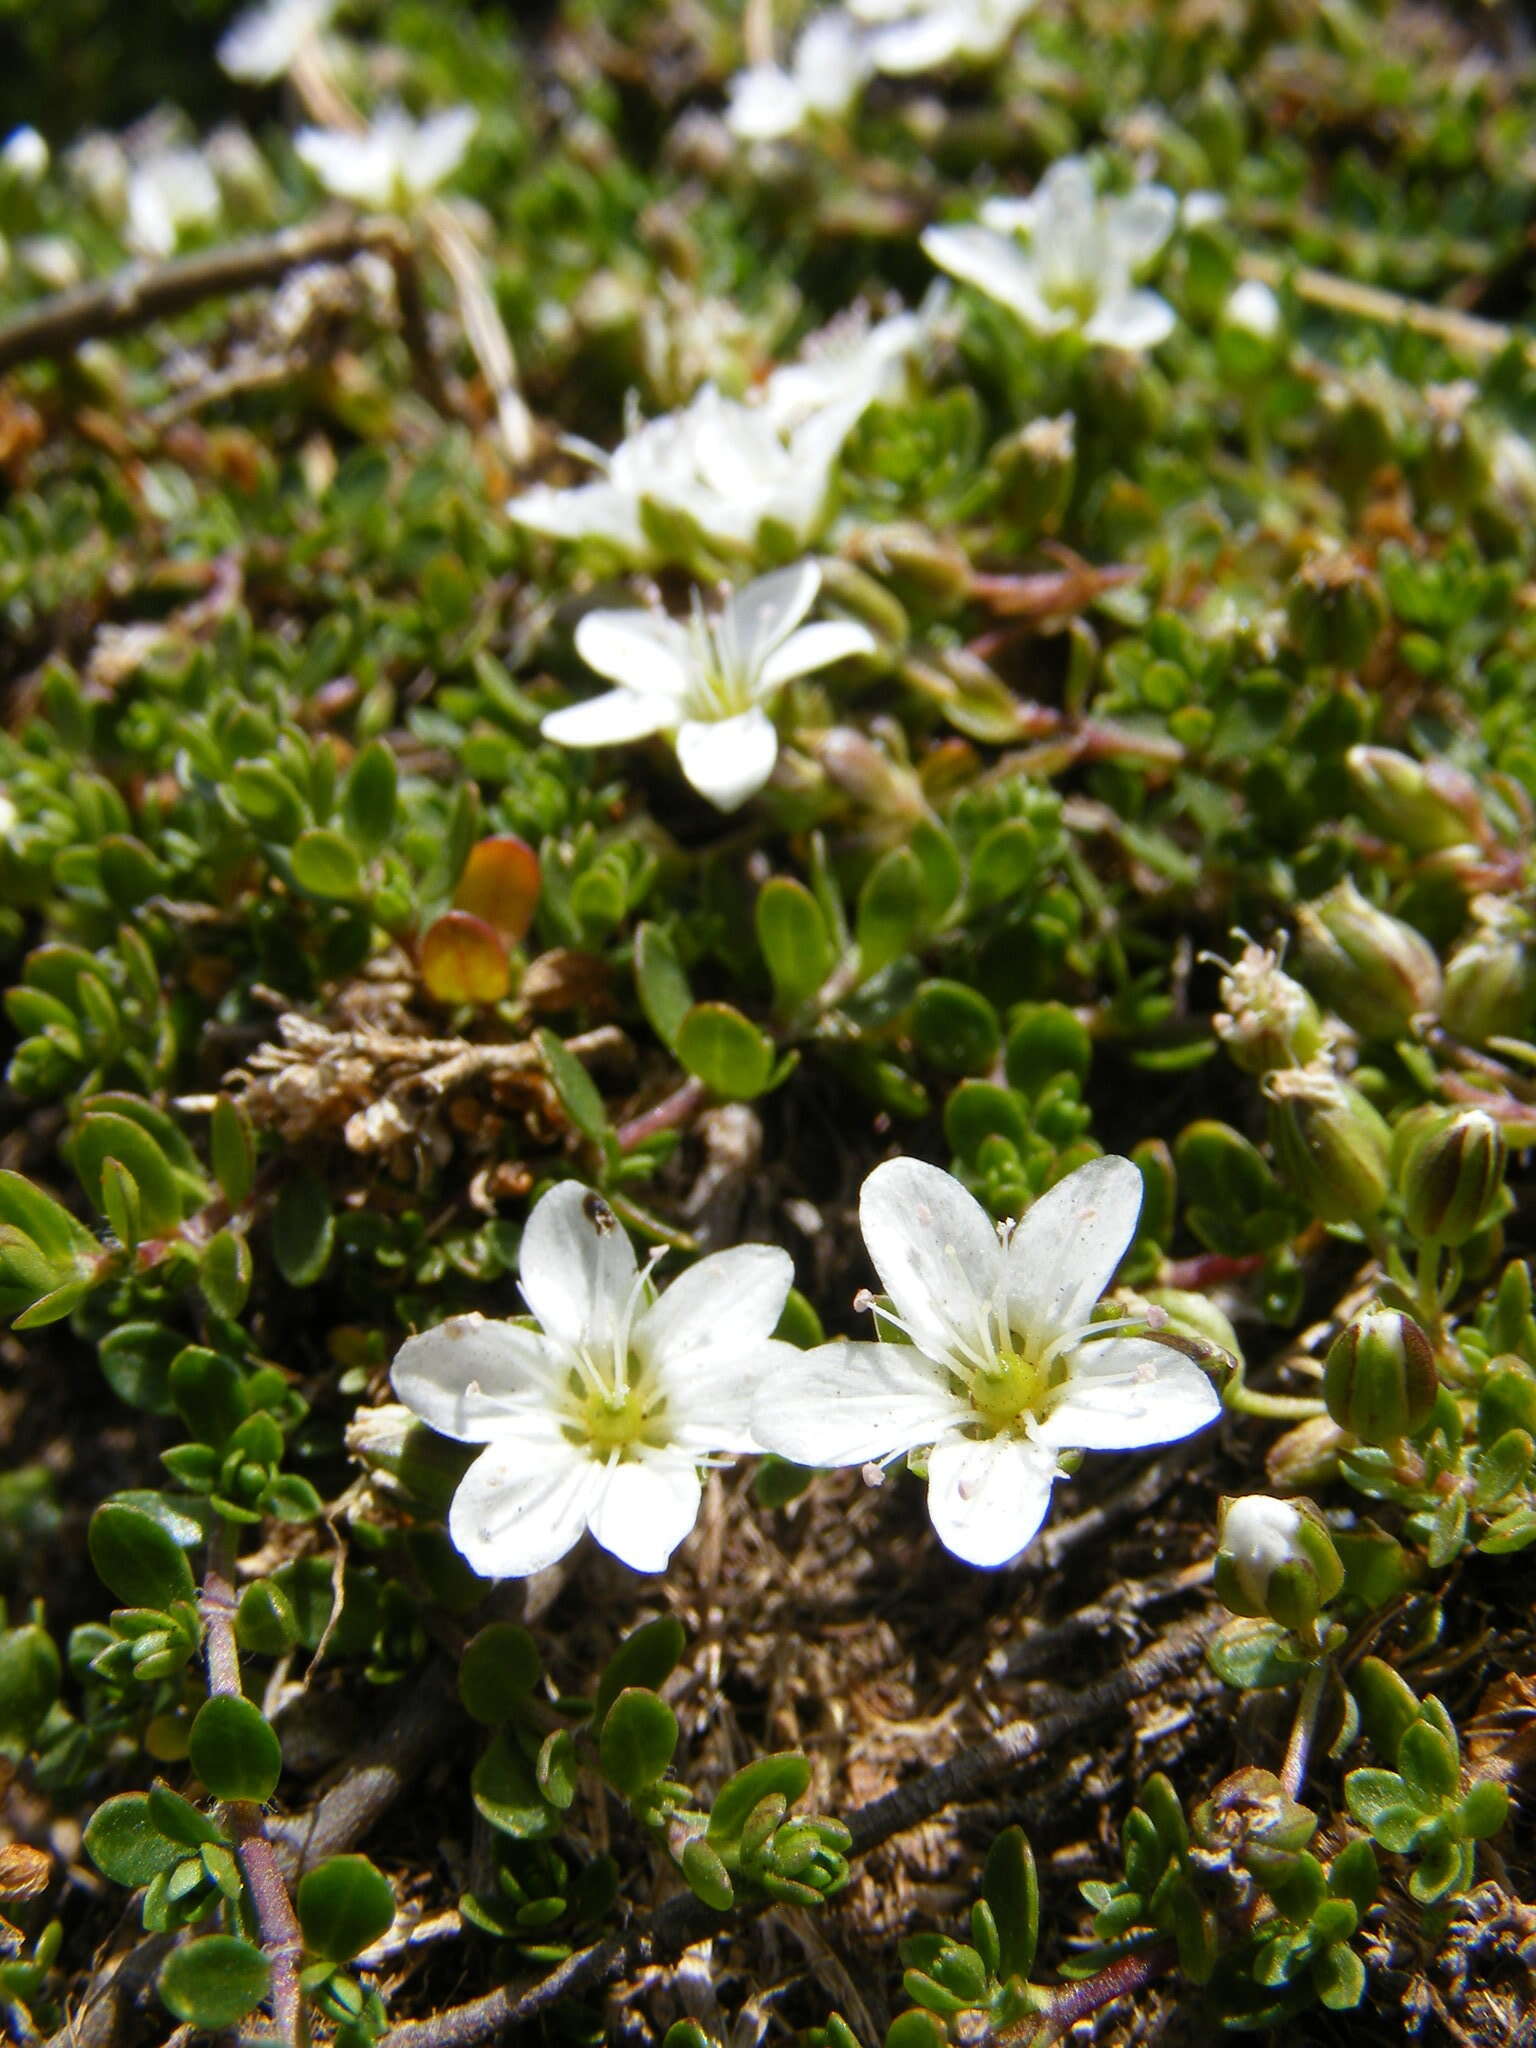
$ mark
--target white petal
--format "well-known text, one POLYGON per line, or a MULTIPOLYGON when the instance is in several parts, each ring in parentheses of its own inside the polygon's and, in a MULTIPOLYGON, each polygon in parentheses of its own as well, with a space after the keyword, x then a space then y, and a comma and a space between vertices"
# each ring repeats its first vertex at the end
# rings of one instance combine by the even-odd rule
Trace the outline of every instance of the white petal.
POLYGON ((732 133, 744 140, 774 140, 790 135, 801 126, 808 112, 807 98, 796 80, 777 65, 760 65, 736 74, 729 82, 725 122, 732 133))
POLYGON ((1107 1289, 1134 1233, 1143 1198, 1143 1182, 1132 1161, 1111 1155, 1088 1162, 1042 1195, 1018 1222, 1008 1248, 1006 1274, 1010 1325, 1038 1348, 1088 1320, 1092 1308, 1107 1289))
POLYGON ((478 124, 478 117, 474 110, 461 105, 430 116, 411 135, 405 154, 405 168, 412 190, 419 194, 430 192, 447 179, 462 161, 478 124))
POLYGON ((360 204, 387 206, 393 195, 393 162, 372 133, 362 136, 310 127, 299 130, 293 139, 296 155, 333 194, 360 204))
POLYGON ((1145 290, 1127 290, 1104 300, 1084 328, 1085 338, 1091 342, 1138 352, 1157 346, 1171 333, 1177 321, 1173 310, 1158 294, 1145 290))
POLYGON ((758 1389, 752 1408, 753 1433, 764 1448, 801 1464, 825 1467, 866 1463, 929 1444, 970 1416, 969 1404, 951 1392, 946 1372, 910 1345, 838 1341, 798 1355, 758 1389))
POLYGON ((871 37, 871 53, 876 70, 889 75, 906 76, 941 67, 965 51, 965 41, 960 24, 948 10, 937 9, 880 31, 871 37))
POLYGON ((696 1524, 701 1496, 701 1484, 697 1470, 688 1461, 665 1456, 627 1461, 604 1471, 588 1520, 592 1534, 601 1545, 637 1572, 664 1571, 674 1550, 696 1524))
POLYGON ((798 677, 812 673, 843 659, 876 651, 878 643, 867 627, 852 621, 828 621, 809 625, 794 632, 767 659, 758 677, 758 686, 765 690, 775 689, 798 677))
POLYGON ((709 722, 689 720, 681 726, 676 741, 679 763, 690 784, 722 811, 732 811, 763 787, 772 772, 778 749, 778 735, 771 721, 761 709, 755 708, 731 718, 709 722))
POLYGON ((931 227, 921 236, 921 246, 936 265, 1013 311, 1024 323, 1041 332, 1055 332, 1070 324, 1068 316, 1049 307, 1040 289, 1038 268, 1032 256, 1024 251, 1012 240, 981 226, 931 227))
POLYGON ((920 1348, 941 1360, 963 1345, 980 1349, 985 1306, 1002 1272, 1003 1253, 994 1227, 978 1202, 954 1177, 927 1163, 900 1157, 878 1165, 864 1181, 860 1197, 860 1224, 867 1248, 896 1311, 920 1348))
POLYGON ((586 613, 577 624, 574 637, 576 651, 587 665, 605 678, 631 690, 681 699, 688 689, 691 669, 691 645, 687 629, 679 622, 661 614, 634 609, 628 610, 596 610, 586 613))
POLYGON ((1179 202, 1173 193, 1159 184, 1143 184, 1121 197, 1106 201, 1108 238, 1113 255, 1130 271, 1138 270, 1155 256, 1171 234, 1178 218, 1179 202))
POLYGON ((539 484, 512 498, 506 508, 509 518, 531 530, 555 538, 572 540, 593 539, 605 541, 636 562, 649 558, 650 545, 640 524, 637 495, 603 480, 562 490, 539 484))
POLYGON ((1034 1432, 1039 1443, 1061 1449, 1115 1450, 1133 1449, 1180 1440, 1213 1422, 1221 1412, 1221 1401, 1210 1379, 1195 1363, 1171 1346, 1140 1338, 1108 1338, 1085 1344, 1072 1354, 1070 1376, 1064 1391, 1034 1432))
POLYGON ((1057 1469, 1054 1454, 1013 1437, 997 1437, 975 1440, 955 1434, 936 1444, 928 1459, 928 1506, 933 1525, 945 1547, 968 1563, 985 1568, 1001 1566, 1017 1556, 1035 1536, 1045 1518, 1057 1469))
POLYGON ((600 1195, 574 1180, 558 1183, 536 1204, 524 1229, 519 1256, 519 1283, 527 1304, 547 1334, 574 1345, 590 1339, 606 1344, 629 1296, 638 1270, 628 1236, 600 1195))
POLYGON ((583 1534, 604 1470, 553 1432, 497 1441, 470 1466, 456 1492, 449 1514, 450 1537, 473 1569, 487 1577, 523 1577, 546 1568, 563 1557, 583 1534))
POLYGON ((676 704, 665 698, 620 688, 546 715, 540 726, 542 736, 565 746, 582 747, 609 745, 646 737, 671 727, 678 715, 676 704))
POLYGON ((1037 203, 1033 197, 998 196, 984 201, 979 210, 979 219, 985 227, 1006 234, 1027 234, 1033 230, 1037 216, 1037 203))
POLYGON ((819 113, 833 115, 846 113, 871 73, 872 63, 867 40, 847 16, 833 7, 814 16, 804 27, 795 48, 793 63, 795 77, 810 107, 819 113))
POLYGON ((464 1442, 487 1442, 522 1428, 530 1414, 545 1409, 550 1391, 560 1378, 560 1364, 540 1335, 503 1321, 490 1321, 477 1314, 465 1314, 405 1340, 391 1365, 390 1380, 399 1399, 439 1434, 464 1442))
POLYGON ((685 1386, 692 1365, 767 1340, 780 1318, 794 1275, 793 1261, 783 1248, 759 1244, 747 1244, 709 1255, 680 1275, 636 1321, 632 1340, 635 1351, 667 1377, 685 1386))
POLYGON ((731 594, 722 610, 719 629, 721 640, 738 648, 745 662, 755 667, 788 639, 809 611, 819 591, 821 579, 820 567, 813 561, 806 561, 757 579, 731 594))
POLYGON ((686 1387, 666 1404, 667 1429, 671 1443, 696 1458, 718 1451, 742 1454, 763 1450, 753 1424, 754 1403, 760 1391, 774 1385, 805 1356, 796 1346, 773 1338, 751 1345, 731 1345, 695 1362, 689 1370, 686 1387))

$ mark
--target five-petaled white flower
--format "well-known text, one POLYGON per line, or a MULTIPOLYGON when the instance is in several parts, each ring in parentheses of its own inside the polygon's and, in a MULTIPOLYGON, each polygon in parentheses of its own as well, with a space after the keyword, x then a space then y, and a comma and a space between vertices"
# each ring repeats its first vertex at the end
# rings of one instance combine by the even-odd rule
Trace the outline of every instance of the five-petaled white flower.
POLYGON ((820 591, 820 569, 806 562, 758 579, 729 595, 717 617, 709 618, 695 592, 693 613, 686 622, 639 609, 590 611, 578 622, 574 644, 585 663, 618 686, 597 698, 547 715, 542 724, 543 736, 571 746, 605 745, 671 731, 682 771, 696 789, 724 812, 735 808, 765 785, 777 759, 778 735, 765 707, 785 684, 851 655, 874 651, 875 639, 864 625, 840 620, 801 625, 820 591))
POLYGON ((908 1451, 926 1451, 929 1510, 942 1543, 977 1566, 1001 1566, 1028 1545, 1044 1519, 1062 1451, 1139 1448, 1182 1438, 1217 1418, 1221 1402, 1206 1375, 1179 1351, 1145 1337, 1124 1335, 1126 1321, 1093 1322, 1092 1314, 1133 1235, 1142 1200, 1141 1175, 1125 1158, 1107 1157, 1087 1163, 1043 1195, 1011 1230, 997 1231, 978 1202, 950 1175, 928 1164, 900 1158, 879 1165, 863 1184, 860 1208, 862 1234, 894 1309, 876 1311, 910 1342, 838 1342, 796 1356, 754 1402, 753 1428, 764 1447, 803 1464, 830 1466, 886 1461, 908 1451))
POLYGON ((357 135, 340 130, 304 128, 295 136, 294 147, 300 158, 333 195, 358 205, 407 212, 437 189, 459 166, 475 130, 478 116, 468 107, 450 108, 418 122, 397 105, 386 105, 374 117, 367 131, 357 135))
POLYGON ((602 540, 635 566, 652 566, 665 555, 643 517, 647 505, 692 523, 716 551, 750 555, 765 528, 776 528, 804 547, 818 536, 828 517, 834 472, 844 441, 873 401, 888 394, 922 330, 918 316, 901 312, 851 335, 845 324, 809 342, 801 360, 773 371, 749 402, 733 401, 708 384, 682 409, 649 422, 634 421, 612 456, 582 441, 567 444, 602 472, 600 480, 564 489, 536 485, 508 502, 509 517, 533 531, 565 540, 602 540))
POLYGON ((875 69, 891 75, 910 75, 955 64, 982 65, 1003 55, 1035 0, 851 0, 851 11, 859 21, 871 27, 870 54, 875 69))
POLYGON ((789 65, 758 64, 736 74, 729 83, 725 122, 735 136, 746 141, 777 140, 796 133, 813 119, 847 115, 874 70, 869 41, 847 15, 833 8, 814 16, 798 36, 789 65))
POLYGON ((390 1369, 396 1395, 432 1428, 453 1439, 487 1446, 461 1480, 448 1517, 451 1538, 475 1571, 490 1577, 527 1576, 559 1560, 588 1528, 600 1544, 637 1571, 660 1571, 698 1518, 701 1462, 756 1450, 749 1419, 753 1388, 799 1354, 772 1336, 794 1276, 790 1257, 780 1248, 746 1244, 702 1258, 658 1297, 610 1208, 594 1191, 566 1181, 539 1200, 523 1230, 520 1289, 540 1329, 465 1314, 406 1341, 390 1369))
POLYGON ((1031 329, 1046 334, 1078 329, 1087 341, 1138 352, 1165 340, 1176 322, 1173 310, 1158 293, 1134 285, 1135 275, 1157 255, 1176 225, 1179 208, 1175 194, 1156 184, 1142 184, 1120 197, 1097 195, 1088 165, 1078 157, 1056 162, 1028 200, 994 199, 983 204, 980 224, 929 228, 921 244, 935 264, 1005 306, 1031 329))
POLYGON ((217 218, 221 205, 219 189, 207 160, 199 148, 182 144, 154 144, 137 156, 128 175, 126 191, 126 238, 132 247, 146 256, 163 257, 173 252, 186 228, 206 226, 217 218))
POLYGON ((265 4, 241 13, 219 42, 217 50, 218 61, 228 75, 243 82, 254 84, 270 83, 287 73, 306 45, 329 25, 339 0, 267 0, 265 4))

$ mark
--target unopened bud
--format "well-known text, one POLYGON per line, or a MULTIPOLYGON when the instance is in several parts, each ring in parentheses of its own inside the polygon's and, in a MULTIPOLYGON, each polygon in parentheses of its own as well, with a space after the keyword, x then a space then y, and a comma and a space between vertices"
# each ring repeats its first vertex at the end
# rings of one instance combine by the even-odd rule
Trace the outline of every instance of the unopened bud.
POLYGON ((1416 494, 1424 508, 1443 507, 1456 513, 1469 509, 1486 491, 1493 471, 1488 431, 1475 409, 1479 387, 1469 379, 1459 379, 1444 385, 1430 385, 1425 393, 1429 432, 1413 477, 1416 494))
POLYGON ((1222 309, 1215 342, 1222 366, 1239 382, 1255 379, 1272 369, 1285 349, 1283 313, 1278 299, 1271 287, 1253 278, 1238 284, 1222 309))
POLYGON ((1340 1590, 1344 1577, 1342 1563, 1318 1511, 1309 1502, 1289 1502, 1259 1494, 1222 1500, 1214 1575, 1215 1592, 1233 1614, 1269 1618, 1298 1633, 1310 1633, 1320 1611, 1340 1590))
POLYGON ((1405 1119, 1394 1142, 1398 1184, 1407 1226, 1416 1238, 1459 1248, 1495 1217, 1502 1191, 1508 1149, 1501 1125, 1487 1111, 1469 1108, 1456 1111, 1434 1110, 1405 1119))
POLYGON ((1298 649, 1308 663, 1346 670, 1357 670, 1367 658, 1386 621, 1386 610, 1380 589, 1372 573, 1348 554, 1340 551, 1315 555, 1303 563, 1287 593, 1287 618, 1298 649))
POLYGON ((457 1443, 437 1434, 400 1403, 385 1403, 373 1408, 359 1408, 345 1432, 346 1449, 383 1491, 406 1496, 436 1513, 445 1514, 466 1468, 477 1454, 476 1446, 457 1443))
POLYGON ((1255 1076, 1283 1067, 1304 1066, 1326 1049, 1327 1035, 1314 999, 1300 983, 1284 972, 1275 953, 1251 943, 1225 971, 1219 988, 1223 1007, 1213 1018, 1213 1027, 1235 1064, 1255 1076))
POLYGON ((1411 853, 1426 854, 1480 839, 1484 829, 1481 796, 1475 783, 1464 772, 1441 760, 1424 764, 1395 749, 1357 743, 1345 755, 1347 769, 1370 821, 1411 853))
POLYGON ((1339 382, 1323 391, 1323 441, 1330 474, 1351 500, 1363 496, 1378 473, 1395 461, 1400 427, 1397 404, 1386 378, 1365 376, 1349 384, 1339 382))
POLYGON ((1348 879, 1296 913, 1300 935, 1299 962, 1308 981, 1324 1002, 1365 1038, 1393 1040, 1404 1035, 1417 1015, 1438 1012, 1443 986, 1439 962, 1432 946, 1411 926, 1372 905, 1348 879))
POLYGON ((1076 474, 1075 417, 1070 411, 1055 417, 1043 417, 1032 421, 993 449, 991 461, 1000 476, 1000 496, 1014 519, 1031 533, 1054 532, 1069 499, 1076 474))
POLYGON ((1269 1131, 1279 1173, 1291 1190, 1325 1222, 1367 1221, 1384 1207, 1389 1189, 1390 1132, 1383 1118, 1360 1092, 1324 1068, 1284 1069, 1265 1078, 1265 1092, 1269 1099, 1269 1131))
POLYGON ((1536 953, 1527 921, 1520 911, 1493 898, 1477 898, 1472 907, 1481 928, 1452 954, 1445 971, 1441 1019, 1447 1030, 1466 1043, 1483 1046, 1493 1037, 1522 1038, 1530 1033, 1536 1013, 1536 953))
POLYGON ((1324 1396, 1331 1419, 1364 1444, 1382 1447, 1393 1446, 1422 1427, 1434 1408, 1439 1385, 1432 1347, 1416 1321, 1400 1312, 1377 1308, 1358 1316, 1335 1340, 1325 1361, 1324 1396))
POLYGON ((962 548, 914 521, 881 526, 876 537, 876 550, 872 558, 882 570, 941 607, 950 609, 964 601, 970 593, 973 574, 971 561, 962 548))

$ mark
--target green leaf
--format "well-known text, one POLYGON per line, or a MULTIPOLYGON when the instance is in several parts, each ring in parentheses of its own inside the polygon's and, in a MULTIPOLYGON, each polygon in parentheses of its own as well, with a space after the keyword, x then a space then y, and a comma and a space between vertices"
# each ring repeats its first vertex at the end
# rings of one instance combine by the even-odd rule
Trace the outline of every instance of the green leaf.
POLYGON ((1483 1840, 1497 1834, 1504 1826, 1508 1816, 1510 1799, 1507 1787, 1493 1779, 1484 1778, 1474 1783, 1462 1799, 1453 1820, 1453 1826, 1457 1835, 1464 1840, 1483 1840))
POLYGON ((325 827, 312 827, 300 833, 292 847, 290 857, 294 882, 307 894, 326 901, 355 902, 363 893, 364 879, 361 857, 355 847, 339 832, 325 827))
POLYGON ((143 1234, 138 1189, 131 1173, 114 1157, 107 1157, 101 1165, 101 1204, 111 1232, 126 1250, 135 1251, 143 1234))
POLYGON ((256 1704, 240 1696, 224 1694, 210 1698, 198 1712, 189 1735, 190 1764, 213 1797, 223 1800, 264 1803, 275 1791, 283 1767, 279 1738, 256 1704))
POLYGON ((378 852, 390 835, 394 823, 397 793, 397 763, 392 749, 381 739, 374 739, 356 756, 347 779, 342 801, 342 811, 349 837, 366 860, 378 852))
POLYGON ((1080 1082, 1087 1078, 1092 1056, 1092 1041, 1086 1028, 1074 1010, 1061 1003, 1049 1002, 1022 1006, 1014 1012, 1005 1053, 1005 1067, 1009 1084, 1029 1097, 1037 1096, 1055 1077, 1068 1072, 1080 1082))
POLYGON ((160 1522, 138 1507, 110 1501, 97 1509, 89 1524, 88 1547, 97 1574, 124 1606, 165 1609, 177 1601, 195 1601, 196 1588, 186 1553, 160 1522))
POLYGON ((637 1627, 623 1640, 605 1666, 596 1691, 593 1712, 593 1730, 599 1730, 611 1706, 622 1691, 636 1686, 656 1692, 680 1661, 687 1639, 682 1624, 674 1615, 665 1615, 637 1627))
POLYGON ((1305 1662, 1288 1631, 1273 1621, 1244 1619, 1231 1622, 1218 1631, 1207 1648, 1207 1660, 1212 1670, 1227 1684, 1239 1689, 1263 1689, 1293 1683, 1305 1668, 1305 1662))
POLYGON ((565 1811, 572 1805, 580 1782, 580 1760, 572 1733, 566 1729, 554 1729, 545 1739, 540 1748, 535 1767, 536 1780, 543 1795, 555 1807, 565 1811))
POLYGON ((556 1832, 560 1824, 560 1813, 541 1796, 532 1765, 504 1730, 497 1731, 472 1773, 471 1788, 475 1807, 493 1828, 516 1839, 535 1840, 556 1832))
POLYGON ((256 1580, 242 1591, 236 1613, 236 1635, 241 1648, 251 1652, 275 1657, 287 1654, 299 1641, 298 1623, 288 1595, 273 1580, 256 1580))
POLYGON ((1369 1840, 1356 1839, 1345 1846, 1333 1860, 1328 1871, 1328 1891, 1331 1896, 1347 1900, 1354 1908, 1358 1917, 1363 1916, 1376 1898, 1380 1872, 1369 1840))
POLYGON ((473 1004, 484 1006, 499 1002, 509 993, 512 983, 511 963, 505 942, 487 921, 461 909, 452 909, 435 919, 422 938, 417 960, 424 988, 435 1001, 448 1005, 473 1004))
POLYGON ((39 1728, 59 1695, 62 1671, 58 1650, 46 1629, 33 1623, 0 1631, 0 1751, 17 1758, 31 1747, 39 1728))
POLYGON ((656 923, 644 922, 637 928, 633 963, 640 1006, 661 1042, 675 1048, 678 1032, 693 1000, 688 978, 669 935, 656 923))
POLYGON ((889 850, 872 869, 859 893, 854 930, 864 973, 870 977, 909 951, 926 914, 926 893, 923 874, 913 854, 902 846, 889 850))
POLYGON ((1416 1720, 1402 1734, 1395 1765, 1412 1799, 1427 1812, 1431 1812, 1455 1794, 1459 1781, 1459 1759, 1455 1748, 1428 1721, 1416 1720))
POLYGON ((121 1325, 104 1335, 97 1350, 102 1372, 114 1394, 125 1403, 158 1415, 173 1411, 168 1382, 171 1361, 182 1347, 182 1337, 168 1326, 150 1321, 132 1321, 121 1325))
POLYGON ((1313 1982, 1321 2003, 1328 2009, 1338 2011, 1351 2010, 1360 2004, 1366 1987, 1366 1970, 1360 1958, 1350 1949, 1339 1943, 1325 1948, 1314 1957, 1312 1968, 1313 1982))
POLYGON ((237 762, 229 776, 229 793, 236 807, 261 838, 280 845, 292 844, 303 828, 306 813, 304 804, 287 775, 271 763, 260 761, 237 762))
POLYGON ((1022 1828, 1012 1825, 996 1837, 988 1853, 982 1872, 981 1893, 995 1921, 1000 1957, 996 1974, 1001 1978, 1018 1977, 1027 1981, 1033 1966, 1039 1930, 1039 1898, 1038 1881, 1032 1851, 1022 1828))
POLYGON ((678 1029, 675 1050, 682 1064, 714 1094, 726 1100, 747 1101, 764 1092, 774 1074, 774 1042, 738 1010, 723 1001, 695 1004, 687 1013, 678 1029))
POLYGON ((0 1224, 11 1226, 32 1241, 52 1267, 67 1275, 84 1259, 94 1260, 100 1249, 94 1236, 59 1203, 17 1172, 0 1168, 0 1224))
POLYGON ((630 1687, 621 1692, 604 1717, 599 1744, 601 1769, 612 1785, 631 1800, 646 1792, 665 1775, 675 1751, 679 1732, 675 1713, 657 1694, 643 1687, 630 1687))
POLYGON ((1393 1667, 1377 1657, 1369 1656, 1361 1660, 1353 1676, 1352 1687, 1359 1706, 1362 1724, 1377 1753, 1389 1763, 1395 1763, 1399 1744, 1406 1729, 1418 1720, 1420 1708, 1417 1696, 1393 1667))
POLYGON ((179 1350, 168 1369, 168 1386, 170 1397, 187 1428, 202 1442, 219 1450, 248 1416, 245 1378, 235 1361, 204 1346, 188 1345, 179 1350))
POLYGON ((802 883, 788 876, 771 877, 758 892, 755 905, 755 921, 758 944, 773 983, 776 1008, 785 1015, 796 1011, 813 996, 831 973, 837 957, 833 937, 816 897, 802 883))
POLYGON ((1476 1510, 1487 1511, 1503 1501, 1526 1481, 1536 1452, 1536 1443, 1524 1429, 1514 1428, 1504 1432, 1477 1457, 1472 1505, 1476 1510))
POLYGON ((303 1169, 284 1182, 277 1197, 272 1220, 272 1253, 282 1277, 293 1287, 313 1286, 328 1266, 334 1242, 334 1217, 329 1193, 324 1179, 312 1169, 303 1169))
POLYGON ((1420 1904, 1430 1904, 1462 1888, 1470 1876, 1471 1849, 1461 1843, 1448 1831, 1437 1830, 1420 1848, 1420 1862, 1409 1878, 1409 1892, 1420 1904))
POLYGON ((994 1063, 1002 1043, 1001 1025, 994 1007, 981 994, 959 982, 933 978, 918 987, 913 1014, 913 1030, 921 1056, 946 1072, 977 1075, 985 1072, 994 1063))
POLYGON ((208 1242, 199 1265, 199 1284, 210 1307, 216 1314, 230 1320, 237 1319, 247 1302, 253 1277, 253 1267, 249 1246, 243 1235, 225 1227, 208 1242))
POLYGON ((209 1136, 210 1154, 214 1175, 231 1209, 239 1209, 249 1198, 254 1184, 255 1168, 255 1140, 247 1115, 228 1095, 219 1095, 211 1115, 209 1136))
POLYGON ((331 1857, 300 1878, 294 1904, 308 1950, 332 1963, 348 1962, 388 1932, 395 1915, 395 1899, 390 1883, 368 1858, 357 1853, 331 1857))
POLYGON ((107 1201, 104 1178, 107 1160, 115 1160, 132 1178, 137 1194, 139 1228, 144 1236, 158 1238, 174 1231, 192 1205, 186 1201, 172 1164, 154 1138, 136 1122, 113 1112, 93 1112, 84 1116, 72 1141, 72 1163, 89 1198, 105 1213, 107 1201))
POLYGON ((134 1791, 106 1799, 96 1810, 84 1830, 84 1844, 95 1865, 113 1882, 133 1889, 148 1884, 155 1876, 173 1869, 182 1858, 183 1847, 163 1834, 152 1818, 148 1796, 134 1791))
POLYGON ((610 1126, 600 1092, 583 1066, 554 1032, 543 1028, 534 1035, 551 1082, 572 1125, 593 1143, 604 1146, 611 1137, 610 1126))
POLYGON ((218 1934, 191 1941, 174 1950, 160 1971, 158 1987, 162 2001, 175 2017, 206 2031, 232 2026, 253 2010, 269 1994, 271 1970, 261 1949, 238 1937, 218 1934))
POLYGON ((1035 829, 1024 819, 1008 819, 991 828, 979 841, 970 860, 970 899, 977 908, 1019 901, 1035 882, 1040 866, 1040 843, 1035 829))
POLYGON ((529 1697, 541 1674, 541 1659, 531 1634, 518 1623, 502 1622, 489 1624, 470 1640, 461 1656, 458 1677, 459 1698, 469 1715, 486 1726, 495 1726, 511 1717, 529 1697))
POLYGON ((714 1799, 707 1827, 707 1839, 715 1845, 736 1843, 753 1812, 765 1798, 782 1797, 787 1805, 793 1805, 809 1787, 812 1769, 806 1757, 795 1752, 780 1752, 757 1758, 724 1782, 714 1799))
POLYGON ((707 1905, 719 1911, 728 1910, 734 1902, 734 1891, 730 1875, 717 1853, 703 1837, 692 1837, 684 1846, 680 1861, 682 1873, 691 1890, 707 1905))
POLYGON ((219 1827, 190 1802, 163 1785, 155 1785, 148 1794, 149 1814, 154 1825, 168 1840, 182 1846, 196 1848, 224 1842, 224 1837, 219 1827))
POLYGON ((889 2026, 884 2038, 884 2048, 946 2048, 947 2036, 939 2020, 930 2012, 918 2007, 913 2007, 897 2016, 889 2026))

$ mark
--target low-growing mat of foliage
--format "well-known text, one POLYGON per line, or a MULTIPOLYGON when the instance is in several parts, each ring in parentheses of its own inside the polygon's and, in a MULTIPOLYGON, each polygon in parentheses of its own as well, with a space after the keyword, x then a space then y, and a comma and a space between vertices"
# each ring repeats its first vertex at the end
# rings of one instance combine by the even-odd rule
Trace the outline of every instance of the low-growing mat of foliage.
POLYGON ((1521 2043, 1535 2011, 1536 1361, 1529 1153, 1536 1140, 1536 332, 1530 323, 1536 61, 1521 12, 1350 0, 570 1, 521 11, 398 0, 277 0, 233 21, 199 0, 1 10, 10 134, 0 147, 0 934, 6 1063, 0 1119, 0 2028, 29 2048, 226 2039, 446 2048, 510 2039, 823 2048, 1210 2040, 1521 2043))

